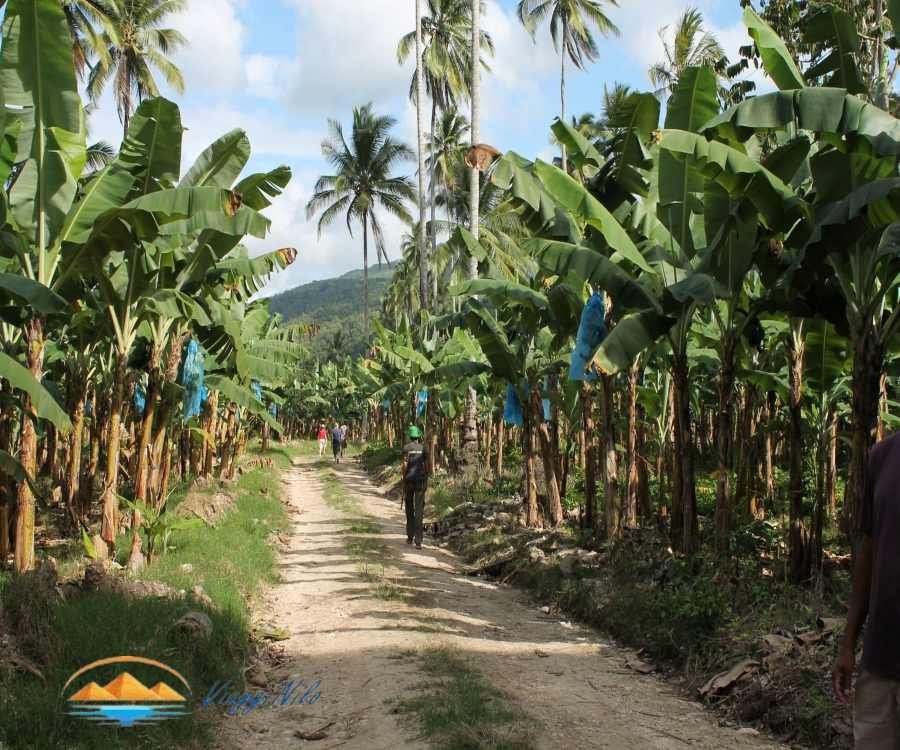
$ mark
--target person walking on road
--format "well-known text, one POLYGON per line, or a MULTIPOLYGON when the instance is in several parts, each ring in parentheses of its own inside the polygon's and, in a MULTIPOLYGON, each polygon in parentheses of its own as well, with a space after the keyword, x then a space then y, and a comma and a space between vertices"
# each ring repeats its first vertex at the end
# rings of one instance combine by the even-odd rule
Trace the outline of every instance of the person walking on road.
POLYGON ((863 651, 853 697, 855 750, 900 750, 900 587, 900 496, 896 493, 900 480, 900 433, 895 433, 873 447, 869 458, 868 479, 860 510, 859 528, 861 537, 855 560, 852 597, 842 644, 832 672, 833 687, 838 700, 846 705, 850 703, 850 688, 854 668, 857 642, 865 622, 863 651))
POLYGON ((425 448, 421 441, 422 434, 419 428, 414 425, 409 427, 408 433, 409 441, 403 448, 404 461, 403 466, 403 492, 407 521, 406 526, 407 544, 415 543, 417 549, 421 549, 423 537, 423 524, 425 499, 428 477, 428 456, 425 448))
POLYGON ((339 463, 342 452, 342 434, 341 429, 336 420, 331 431, 332 446, 335 463, 339 463))
POLYGON ((344 457, 344 453, 347 447, 349 432, 349 428, 347 424, 342 424, 340 428, 341 432, 341 450, 340 455, 342 459, 344 457))
POLYGON ((327 443, 327 433, 326 428, 324 423, 321 423, 319 427, 317 435, 318 439, 319 446, 319 456, 320 458, 324 456, 327 443))

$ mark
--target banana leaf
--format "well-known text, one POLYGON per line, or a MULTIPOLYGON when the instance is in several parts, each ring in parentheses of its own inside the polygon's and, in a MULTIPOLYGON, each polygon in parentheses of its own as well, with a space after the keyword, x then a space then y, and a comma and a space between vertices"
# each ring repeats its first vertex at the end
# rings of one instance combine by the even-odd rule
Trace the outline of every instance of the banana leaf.
POLYGON ((244 131, 240 129, 234 129, 219 138, 211 144, 201 153, 192 166, 179 182, 179 187, 211 186, 223 188, 230 188, 243 169, 250 157, 250 143, 244 131))
POLYGON ((12 387, 26 393, 30 396, 37 418, 49 420, 60 432, 66 433, 71 430, 71 423, 69 417, 50 393, 31 373, 27 368, 5 353, 0 350, 0 378, 7 380, 12 387))
POLYGON ((745 7, 743 18, 743 22, 759 53, 764 69, 780 89, 797 89, 805 86, 805 81, 802 74, 784 42, 764 20, 749 7, 745 7))

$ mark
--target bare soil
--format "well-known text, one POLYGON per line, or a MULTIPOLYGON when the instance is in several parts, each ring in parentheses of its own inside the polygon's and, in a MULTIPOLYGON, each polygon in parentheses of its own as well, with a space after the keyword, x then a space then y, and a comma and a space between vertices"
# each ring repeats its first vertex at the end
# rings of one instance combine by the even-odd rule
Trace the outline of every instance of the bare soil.
POLYGON ((336 510, 325 503, 319 469, 312 460, 299 463, 282 478, 295 521, 280 558, 281 582, 272 588, 257 615, 289 633, 275 665, 254 670, 254 681, 275 691, 289 677, 320 681, 321 698, 315 704, 257 709, 242 717, 223 717, 220 749, 251 748, 258 750, 307 747, 370 750, 402 750, 429 746, 392 706, 427 686, 414 653, 429 647, 453 647, 537 723, 534 746, 543 749, 567 747, 642 750, 777 748, 781 746, 747 732, 717 725, 715 716, 652 675, 641 675, 625 666, 631 654, 610 644, 599 633, 544 612, 517 590, 462 573, 463 563, 447 550, 427 545, 420 551, 406 545, 403 510, 371 483, 357 463, 346 462, 334 467, 347 493, 380 529, 380 534, 361 536, 347 523, 360 515, 336 510), (347 547, 364 538, 383 544, 362 563, 347 547), (324 739, 306 741, 299 736, 323 728, 324 739))

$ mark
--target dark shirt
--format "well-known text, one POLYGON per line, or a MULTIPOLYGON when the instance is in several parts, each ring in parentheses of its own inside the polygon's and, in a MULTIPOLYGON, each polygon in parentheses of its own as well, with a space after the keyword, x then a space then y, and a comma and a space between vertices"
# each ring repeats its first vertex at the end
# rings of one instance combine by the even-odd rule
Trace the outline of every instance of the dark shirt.
POLYGON ((412 441, 404 446, 403 451, 406 461, 406 470, 404 476, 404 481, 418 484, 427 482, 427 461, 428 455, 424 446, 418 442, 412 441))
POLYGON ((340 427, 336 427, 331 430, 331 435, 333 443, 341 443, 343 439, 342 434, 340 427))
POLYGON ((860 512, 860 530, 873 539, 873 569, 867 622, 865 631, 862 668, 885 679, 900 680, 900 433, 895 433, 873 447, 869 458, 868 480, 860 512))

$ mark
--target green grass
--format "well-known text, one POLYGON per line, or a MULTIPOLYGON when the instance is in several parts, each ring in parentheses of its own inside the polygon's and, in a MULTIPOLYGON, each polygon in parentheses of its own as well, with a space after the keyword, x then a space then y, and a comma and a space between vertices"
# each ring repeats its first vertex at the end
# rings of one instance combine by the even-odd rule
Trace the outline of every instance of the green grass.
POLYGON ((423 735, 439 750, 531 750, 535 747, 533 739, 534 722, 526 717, 505 695, 496 689, 457 652, 444 648, 426 650, 421 656, 422 668, 429 679, 415 698, 400 701, 399 710, 417 722, 423 735))
MULTIPOLYGON (((194 600, 136 599, 113 593, 83 594, 62 602, 27 578, 0 575, 0 599, 5 618, 17 634, 22 652, 38 665, 46 681, 0 666, 0 694, 12 697, 0 712, 0 748, 18 749, 113 750, 117 748, 205 747, 213 740, 212 714, 197 708, 192 716, 145 727, 119 730, 65 717, 61 689, 68 676, 80 667, 99 658, 118 655, 142 655, 162 661, 183 673, 199 698, 218 679, 232 679, 237 685, 250 648, 248 605, 265 584, 276 580, 276 558, 268 539, 271 534, 287 528, 287 518, 280 500, 280 480, 269 468, 250 470, 226 489, 235 497, 235 507, 218 525, 173 532, 175 550, 150 562, 141 578, 162 581, 177 589, 188 589, 199 583, 216 606, 208 610, 194 600), (214 624, 210 639, 187 637, 170 626, 189 610, 205 610, 214 624), (186 562, 193 567, 189 573, 181 569, 186 562)), ((295 453, 292 447, 273 443, 267 455, 281 468, 289 466, 295 453)), ((139 679, 154 679, 138 665, 130 671, 139 679)), ((118 670, 110 666, 110 674, 97 673, 99 680, 111 679, 118 670)), ((258 449, 250 450, 250 460, 259 455, 258 449)))

